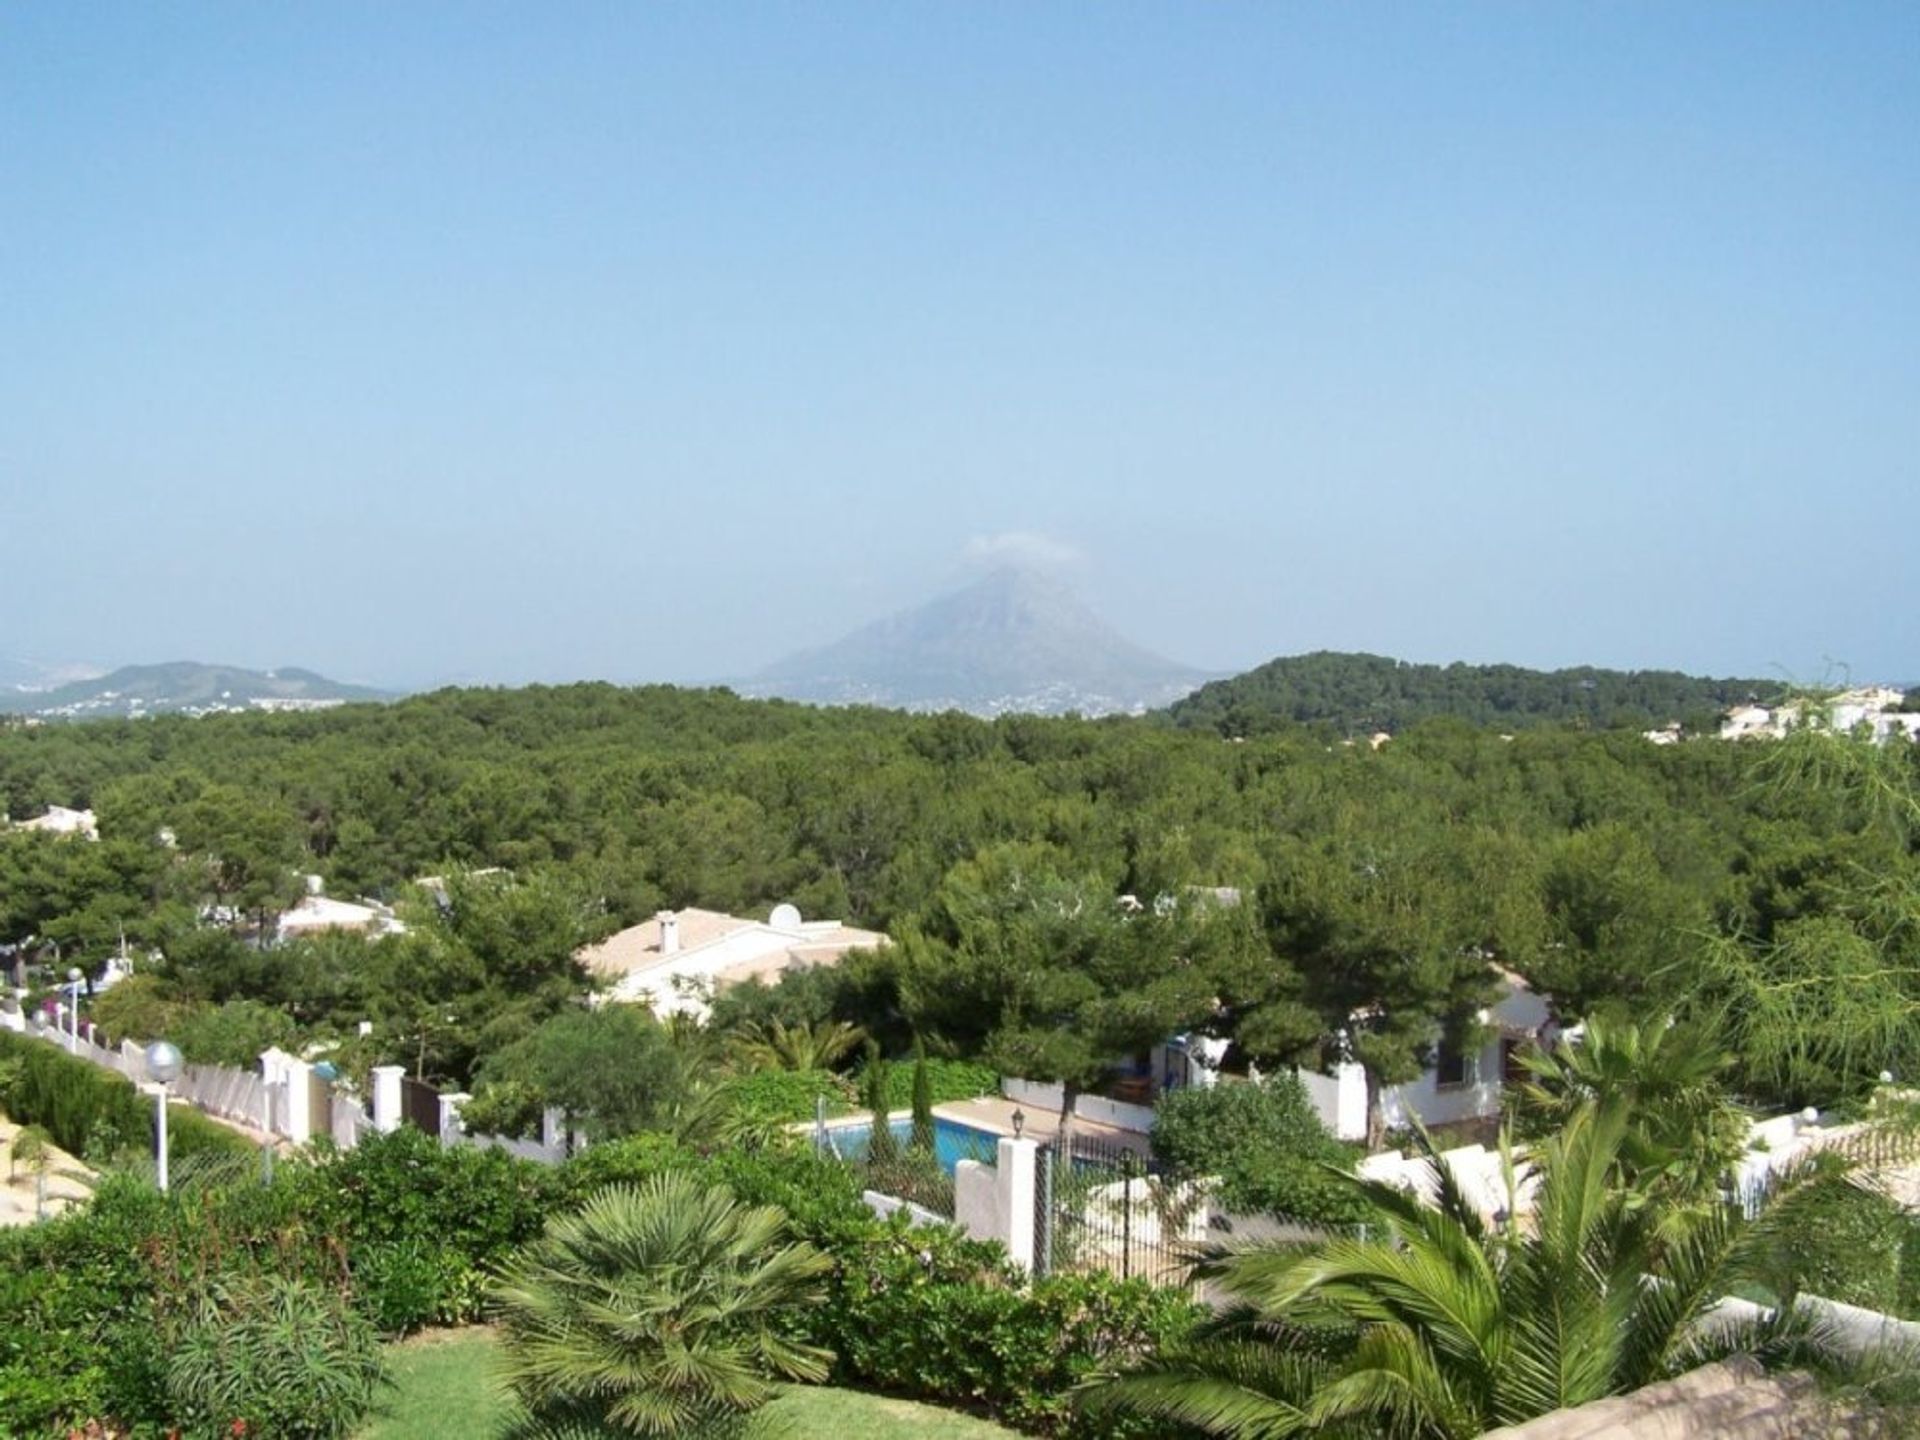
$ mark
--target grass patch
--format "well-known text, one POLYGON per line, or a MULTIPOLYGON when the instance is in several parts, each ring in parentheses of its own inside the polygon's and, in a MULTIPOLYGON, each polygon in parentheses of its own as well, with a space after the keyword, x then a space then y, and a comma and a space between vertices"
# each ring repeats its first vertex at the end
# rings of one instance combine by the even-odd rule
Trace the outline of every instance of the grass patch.
POLYGON ((493 1334, 484 1328, 427 1332, 386 1348, 391 1386, 376 1403, 375 1418, 357 1440, 432 1440, 436 1437, 458 1436, 481 1440, 495 1433, 508 1410, 507 1398, 492 1369, 497 1345, 493 1334))
POLYGON ((1008 1440, 1017 1433, 975 1417, 912 1402, 843 1389, 793 1386, 768 1409, 769 1417, 785 1421, 794 1437, 829 1436, 834 1440, 1008 1440))
MULTIPOLYGON (((481 1440, 496 1434, 508 1411, 508 1400, 493 1372, 497 1343, 490 1329, 476 1328, 428 1332, 387 1347, 391 1386, 377 1405, 375 1418, 355 1440, 438 1440, 452 1436, 481 1440)), ((829 1436, 834 1440, 1009 1440, 1016 1433, 977 1418, 917 1403, 829 1387, 790 1387, 769 1409, 769 1418, 785 1422, 784 1433, 796 1437, 829 1436)))

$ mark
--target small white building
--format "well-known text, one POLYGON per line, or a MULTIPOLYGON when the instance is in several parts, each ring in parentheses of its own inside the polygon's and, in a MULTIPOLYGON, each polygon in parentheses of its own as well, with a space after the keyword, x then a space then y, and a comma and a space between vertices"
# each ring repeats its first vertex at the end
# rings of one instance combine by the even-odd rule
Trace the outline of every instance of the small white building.
POLYGON ((608 1001, 647 1004, 661 1017, 681 1012, 705 1019, 711 996, 730 985, 754 978, 774 984, 785 971, 817 965, 838 965, 850 951, 879 948, 891 943, 884 934, 851 927, 835 920, 806 921, 793 905, 777 905, 764 921, 695 908, 664 912, 579 951, 577 957, 603 987, 608 1001))
POLYGON ((278 937, 283 940, 334 930, 353 931, 371 935, 404 933, 406 926, 386 907, 364 902, 341 901, 324 895, 321 877, 317 875, 305 876, 308 892, 297 905, 280 915, 277 926, 278 937))
MULTIPOLYGON (((1382 1116, 1387 1129, 1410 1127, 1415 1120, 1428 1127, 1496 1117, 1502 1113, 1504 1087, 1514 1071, 1514 1054, 1521 1046, 1547 1043, 1552 1020, 1548 1004, 1515 973, 1499 969, 1502 997, 1477 1017, 1486 1037, 1476 1050, 1461 1052, 1443 1043, 1433 1065, 1417 1080, 1384 1088, 1381 1097, 1382 1116)), ((1300 1077, 1323 1122, 1340 1139, 1363 1140, 1367 1133, 1367 1088, 1363 1069, 1358 1063, 1337 1063, 1330 1074, 1302 1073, 1300 1077)))
POLYGON ((78 836, 85 839, 97 841, 99 837, 95 813, 89 809, 75 810, 59 806, 50 806, 44 814, 18 824, 17 829, 57 835, 78 836))

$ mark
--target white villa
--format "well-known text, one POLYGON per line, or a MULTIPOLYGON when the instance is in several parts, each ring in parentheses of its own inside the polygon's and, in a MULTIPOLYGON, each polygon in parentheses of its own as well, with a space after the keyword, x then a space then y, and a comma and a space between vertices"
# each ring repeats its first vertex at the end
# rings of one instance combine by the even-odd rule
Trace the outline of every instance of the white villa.
POLYGON ((308 892, 294 907, 280 914, 277 925, 278 937, 283 940, 334 930, 355 931, 371 935, 404 933, 406 926, 386 907, 367 903, 342 901, 324 895, 322 877, 308 874, 305 878, 308 892))
POLYGON ((695 908, 662 912, 577 953, 578 958, 605 988, 608 1001, 649 1004, 660 1017, 683 1012, 704 1020, 711 995, 729 985, 755 978, 772 984, 789 969, 838 964, 851 950, 880 948, 890 943, 884 934, 848 926, 836 920, 806 921, 793 905, 777 905, 764 921, 695 908))
POLYGON ((1809 710, 1798 702, 1772 708, 1751 704, 1730 710, 1723 720, 1719 734, 1722 739, 1779 738, 1802 723, 1848 735, 1864 725, 1875 743, 1884 743, 1897 737, 1920 742, 1920 713, 1902 712, 1903 692, 1890 687, 1870 686, 1839 692, 1809 710))
POLYGON ((60 806, 50 806, 44 814, 17 824, 16 829, 58 835, 76 835, 89 840, 98 840, 99 836, 95 814, 91 809, 75 810, 60 806))
MULTIPOLYGON (((1477 1017, 1487 1037, 1479 1048, 1465 1053, 1443 1044, 1435 1061, 1418 1080, 1385 1088, 1380 1099, 1386 1128, 1409 1128, 1415 1120, 1428 1127, 1496 1117, 1502 1114, 1504 1085, 1513 1077, 1515 1051, 1526 1044, 1547 1044, 1555 1037, 1549 1004, 1512 971, 1497 969, 1502 991, 1500 998, 1477 1017)), ((1300 1071, 1301 1080, 1319 1116, 1333 1134, 1344 1140, 1364 1140, 1367 1133, 1367 1089, 1362 1066, 1350 1062, 1334 1065, 1330 1074, 1300 1071)), ((1225 1041, 1182 1036, 1153 1049, 1152 1072, 1155 1092, 1217 1083, 1225 1041)))

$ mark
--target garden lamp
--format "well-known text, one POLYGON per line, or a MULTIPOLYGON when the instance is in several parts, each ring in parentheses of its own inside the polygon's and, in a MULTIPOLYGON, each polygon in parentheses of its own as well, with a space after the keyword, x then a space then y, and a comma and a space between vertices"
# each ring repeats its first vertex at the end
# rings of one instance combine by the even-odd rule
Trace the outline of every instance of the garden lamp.
POLYGON ((145 1056, 148 1073, 158 1086, 156 1094, 156 1175, 158 1188, 164 1193, 169 1185, 168 1130, 167 1117, 168 1087, 182 1069, 182 1056, 178 1047, 162 1038, 148 1045, 145 1056))

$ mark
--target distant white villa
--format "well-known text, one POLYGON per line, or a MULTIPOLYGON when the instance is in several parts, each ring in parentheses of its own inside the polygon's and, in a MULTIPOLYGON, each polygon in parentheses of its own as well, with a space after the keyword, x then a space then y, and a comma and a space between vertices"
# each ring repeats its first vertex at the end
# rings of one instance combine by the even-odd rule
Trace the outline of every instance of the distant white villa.
POLYGON ((305 876, 308 892, 298 904, 280 915, 277 925, 278 937, 284 940, 333 930, 354 931, 372 935, 404 933, 406 926, 385 907, 362 902, 341 901, 324 895, 320 875, 305 876))
POLYGON ((17 829, 59 835, 77 835, 89 840, 98 840, 99 836, 95 813, 89 809, 75 810, 59 806, 50 806, 45 814, 17 824, 17 829))
POLYGON ((614 1002, 649 1004, 659 1016, 682 1013, 705 1019, 709 997, 728 986, 753 978, 773 983, 786 971, 816 965, 838 965, 851 950, 880 948, 890 943, 884 934, 847 926, 836 920, 806 921, 794 906, 781 904, 762 921, 696 908, 662 912, 579 952, 577 956, 614 1002))
POLYGON ((1896 737, 1920 741, 1920 714, 1900 711, 1905 695, 1898 689, 1876 686, 1844 691, 1813 707, 1796 702, 1772 708, 1756 705, 1740 706, 1726 713, 1719 732, 1721 739, 1779 738, 1803 724, 1848 735, 1864 726, 1875 743, 1884 743, 1896 737))

